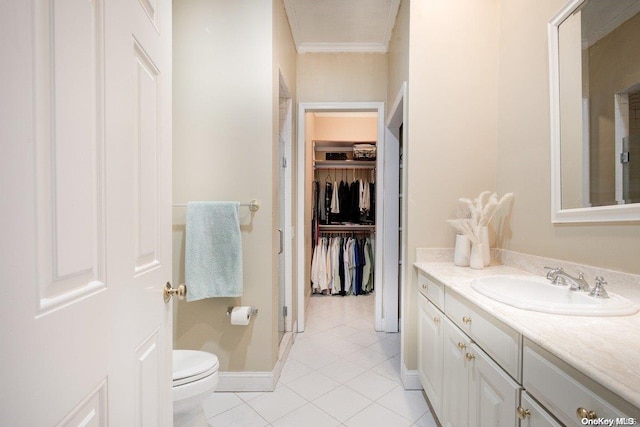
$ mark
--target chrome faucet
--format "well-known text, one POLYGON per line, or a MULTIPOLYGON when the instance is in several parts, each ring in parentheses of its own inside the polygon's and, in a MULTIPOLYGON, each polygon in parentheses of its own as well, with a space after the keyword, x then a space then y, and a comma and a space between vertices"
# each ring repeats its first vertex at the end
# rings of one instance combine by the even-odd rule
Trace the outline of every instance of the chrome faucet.
POLYGON ((547 279, 550 280, 552 284, 557 285, 566 285, 570 286, 570 290, 575 291, 590 291, 590 287, 588 283, 584 278, 584 274, 580 271, 577 278, 572 276, 565 272, 563 268, 559 267, 551 268, 553 267, 544 267, 549 270, 550 270, 547 274, 547 279))

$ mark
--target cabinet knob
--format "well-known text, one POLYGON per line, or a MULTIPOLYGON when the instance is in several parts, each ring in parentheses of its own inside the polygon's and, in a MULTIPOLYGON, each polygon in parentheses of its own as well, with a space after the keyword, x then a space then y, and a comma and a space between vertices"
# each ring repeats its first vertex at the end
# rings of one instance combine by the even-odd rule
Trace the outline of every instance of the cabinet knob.
POLYGON ((594 411, 590 411, 582 407, 579 407, 576 411, 577 416, 580 420, 585 419, 590 419, 590 420, 599 418, 598 417, 597 415, 594 411))
POLYGON ((529 409, 525 409, 520 406, 518 406, 517 409, 517 415, 520 420, 524 420, 532 415, 529 409))
POLYGON ((472 361, 474 358, 475 360, 475 355, 474 355, 470 353, 466 353, 465 357, 466 357, 467 360, 472 361))
POLYGON ((425 283, 422 284, 422 289, 425 289, 425 291, 428 287, 429 286, 425 283))
POLYGON ((436 317, 434 317, 433 320, 436 325, 439 325, 440 323, 440 318, 436 317))
POLYGON ((471 318, 467 316, 463 316, 462 321, 464 322, 462 323, 468 324, 472 322, 471 318))
POLYGON ((463 342, 459 342, 458 341, 457 346, 460 350, 462 350, 466 349, 466 344, 463 342))

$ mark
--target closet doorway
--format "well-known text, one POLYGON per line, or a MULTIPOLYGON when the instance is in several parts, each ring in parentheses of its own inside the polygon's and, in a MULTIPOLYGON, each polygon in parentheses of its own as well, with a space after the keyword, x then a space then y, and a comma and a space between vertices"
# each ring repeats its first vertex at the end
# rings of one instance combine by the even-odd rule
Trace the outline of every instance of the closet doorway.
MULTIPOLYGON (((397 243, 389 250, 386 243, 390 242, 390 231, 397 242, 398 187, 391 188, 393 194, 387 194, 386 177, 399 175, 398 161, 386 162, 384 110, 384 104, 375 102, 358 103, 300 103, 298 112, 297 165, 298 190, 297 195, 297 245, 299 249, 297 258, 298 306, 298 332, 303 332, 305 327, 305 310, 312 293, 311 269, 314 250, 319 238, 325 238, 322 242, 327 248, 330 238, 342 238, 343 245, 350 238, 354 247, 360 245, 360 253, 354 250, 354 255, 363 257, 367 254, 373 257, 372 282, 366 286, 367 269, 364 281, 353 281, 350 298, 358 298, 352 294, 366 293, 373 286, 375 321, 375 331, 398 332, 398 281, 387 282, 384 270, 394 267, 397 273, 398 259, 397 243), (335 205, 330 209, 325 205, 319 208, 319 181, 322 181, 323 203, 326 194, 324 190, 342 182, 352 184, 358 180, 361 191, 365 188, 373 193, 365 195, 367 201, 369 196, 375 207, 360 208, 360 215, 351 213, 346 216, 344 210, 335 217, 335 205), (373 124, 371 136, 364 138, 355 137, 347 130, 344 137, 332 132, 329 138, 316 138, 316 120, 320 123, 324 117, 341 116, 367 117, 373 124), (376 159, 367 161, 366 144, 376 146, 376 159), (396 225, 389 230, 385 217, 390 218, 389 209, 395 210, 396 225), (392 318, 388 317, 386 307, 394 307, 392 318), (356 148, 356 161, 354 155, 353 143, 365 143, 356 148)), ((344 287, 338 292, 316 286, 316 290, 324 293, 344 295, 344 287)), ((341 296, 327 296, 327 298, 338 298, 341 296)))

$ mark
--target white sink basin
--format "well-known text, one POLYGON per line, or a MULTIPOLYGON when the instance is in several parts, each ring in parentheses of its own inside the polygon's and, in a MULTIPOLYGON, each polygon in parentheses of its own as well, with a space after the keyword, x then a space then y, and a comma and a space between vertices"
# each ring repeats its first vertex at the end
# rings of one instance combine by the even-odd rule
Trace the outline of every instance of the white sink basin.
POLYGON ((621 316, 635 314, 640 308, 631 301, 621 296, 609 293, 610 299, 600 299, 589 296, 587 292, 569 290, 568 286, 553 285, 544 278, 529 276, 490 276, 473 280, 471 285, 473 289, 486 296, 497 301, 522 309, 541 312, 567 315, 586 316, 621 316))

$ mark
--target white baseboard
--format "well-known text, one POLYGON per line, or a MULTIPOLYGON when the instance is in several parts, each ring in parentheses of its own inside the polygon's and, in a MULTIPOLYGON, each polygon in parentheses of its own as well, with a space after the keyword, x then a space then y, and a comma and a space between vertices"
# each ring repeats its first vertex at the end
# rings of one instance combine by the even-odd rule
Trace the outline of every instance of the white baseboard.
POLYGON ((408 370, 405 365, 403 360, 401 366, 401 377, 405 390, 422 390, 423 388, 420 382, 418 372, 417 370, 408 370))
POLYGON ((219 382, 216 391, 223 392, 264 392, 273 391, 278 381, 283 367, 295 338, 295 333, 287 332, 283 338, 279 350, 279 357, 272 371, 242 372, 219 372, 219 382))
POLYGON ((219 372, 219 382, 216 391, 223 392, 252 392, 273 391, 274 387, 274 374, 272 370, 271 372, 219 372))

